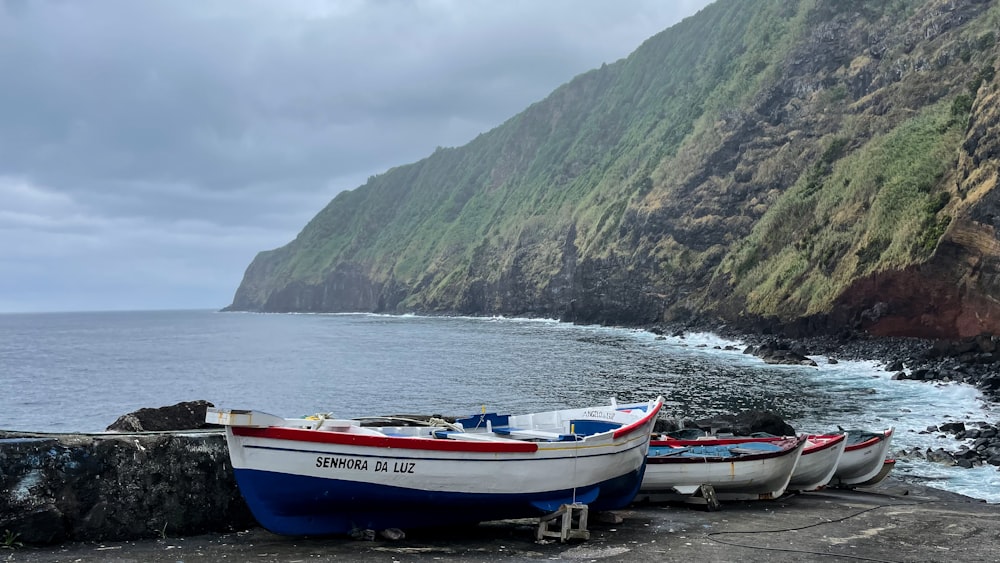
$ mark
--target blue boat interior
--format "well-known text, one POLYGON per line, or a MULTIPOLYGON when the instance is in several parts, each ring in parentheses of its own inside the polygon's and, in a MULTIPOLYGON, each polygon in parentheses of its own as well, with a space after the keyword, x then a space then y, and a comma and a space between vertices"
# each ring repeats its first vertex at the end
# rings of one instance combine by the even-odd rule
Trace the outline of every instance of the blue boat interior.
MULTIPOLYGON (((621 427, 621 423, 600 420, 578 419, 569 420, 569 432, 531 428, 519 428, 510 425, 510 415, 502 415, 495 413, 484 413, 454 420, 468 432, 473 431, 483 431, 489 428, 493 434, 513 439, 547 441, 557 442, 564 441, 578 441, 588 436, 614 430, 621 427)), ((446 430, 438 430, 433 433, 436 438, 457 438, 461 432, 446 430)))
POLYGON ((488 421, 493 428, 509 426, 509 415, 501 415, 497 413, 482 413, 484 414, 475 415, 463 418, 456 418, 455 423, 460 424, 467 430, 477 429, 481 428, 486 429, 488 421))
POLYGON ((662 457, 671 456, 727 458, 781 451, 782 447, 773 443, 763 442, 747 442, 738 444, 711 445, 678 447, 660 446, 651 446, 647 455, 651 457, 662 457))

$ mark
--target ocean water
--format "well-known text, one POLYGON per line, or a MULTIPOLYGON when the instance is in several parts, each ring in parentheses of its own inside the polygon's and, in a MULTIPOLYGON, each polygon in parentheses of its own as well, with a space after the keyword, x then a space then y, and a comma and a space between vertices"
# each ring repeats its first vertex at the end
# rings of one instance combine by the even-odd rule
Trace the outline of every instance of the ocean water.
MULTIPOLYGON (((0 429, 52 432, 101 432, 120 415, 139 409, 204 398, 220 407, 256 409, 287 417, 329 412, 341 417, 407 413, 459 415, 481 411, 526 412, 603 403, 614 397, 621 402, 645 400, 662 394, 666 400, 665 412, 674 417, 700 417, 749 409, 773 410, 802 432, 828 432, 838 428, 896 429, 892 450, 959 446, 957 440, 924 430, 945 421, 998 421, 998 406, 986 403, 974 387, 895 380, 875 362, 844 361, 834 364, 816 355, 818 367, 768 365, 742 352, 743 344, 705 333, 663 338, 641 330, 567 324, 549 320, 367 315, 295 315, 228 313, 204 311, 0 314, 0 429)), ((1000 502, 1000 472, 993 466, 965 470, 917 460, 899 460, 894 471, 897 475, 992 502, 1000 502)))

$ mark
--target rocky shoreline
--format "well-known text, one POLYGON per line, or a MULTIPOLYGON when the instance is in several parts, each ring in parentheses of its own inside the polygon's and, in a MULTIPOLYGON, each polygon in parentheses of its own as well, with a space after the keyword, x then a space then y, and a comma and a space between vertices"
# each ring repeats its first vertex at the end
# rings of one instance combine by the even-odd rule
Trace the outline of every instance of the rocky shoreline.
MULTIPOLYGON (((1000 404, 1000 336, 985 334, 956 341, 893 337, 875 337, 865 333, 846 331, 839 334, 792 338, 777 337, 770 334, 749 334, 724 327, 654 325, 646 329, 660 335, 683 336, 686 332, 705 331, 730 339, 749 343, 742 352, 760 357, 767 364, 818 365, 809 356, 824 355, 832 362, 840 360, 867 360, 881 363, 894 380, 911 380, 932 383, 963 383, 977 388, 991 404, 1000 404)), ((902 459, 922 459, 951 466, 970 468, 988 465, 1000 467, 1000 425, 982 421, 955 422, 943 421, 920 432, 935 433, 942 438, 950 437, 960 443, 954 448, 896 450, 893 455, 902 459)))

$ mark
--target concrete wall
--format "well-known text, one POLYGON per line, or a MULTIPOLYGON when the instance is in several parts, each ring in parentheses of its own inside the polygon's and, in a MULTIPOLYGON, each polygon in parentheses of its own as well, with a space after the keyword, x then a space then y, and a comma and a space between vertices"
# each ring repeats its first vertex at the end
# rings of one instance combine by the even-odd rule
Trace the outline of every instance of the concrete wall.
POLYGON ((118 540, 186 535, 247 528, 255 523, 240 495, 234 479, 224 435, 220 430, 204 431, 151 432, 120 434, 47 434, 0 431, 0 537, 8 532, 17 534, 17 540, 26 543, 51 543, 74 540, 118 540))

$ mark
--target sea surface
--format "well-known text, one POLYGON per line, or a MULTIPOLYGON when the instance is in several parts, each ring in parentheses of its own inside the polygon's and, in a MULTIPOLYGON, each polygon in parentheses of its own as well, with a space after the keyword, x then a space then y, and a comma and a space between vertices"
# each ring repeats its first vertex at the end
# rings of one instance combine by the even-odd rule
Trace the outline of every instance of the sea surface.
MULTIPOLYGON (((203 398, 220 407, 253 409, 289 417, 328 412, 343 418, 388 414, 471 414, 486 410, 517 413, 607 403, 613 396, 620 402, 646 400, 663 394, 669 416, 696 418, 754 408, 775 411, 801 432, 827 432, 842 428, 896 429, 892 450, 959 446, 959 441, 924 430, 946 421, 997 421, 1000 410, 969 385, 895 381, 877 362, 839 361, 813 355, 819 367, 767 365, 742 351, 744 344, 705 333, 663 338, 642 330, 575 325, 549 320, 337 314, 258 314, 201 311, 0 314, 0 429, 52 432, 101 432, 123 413, 203 398)), ((917 460, 900 460, 893 473, 922 483, 993 502, 1000 502, 1000 473, 995 466, 963 469, 917 460)))

